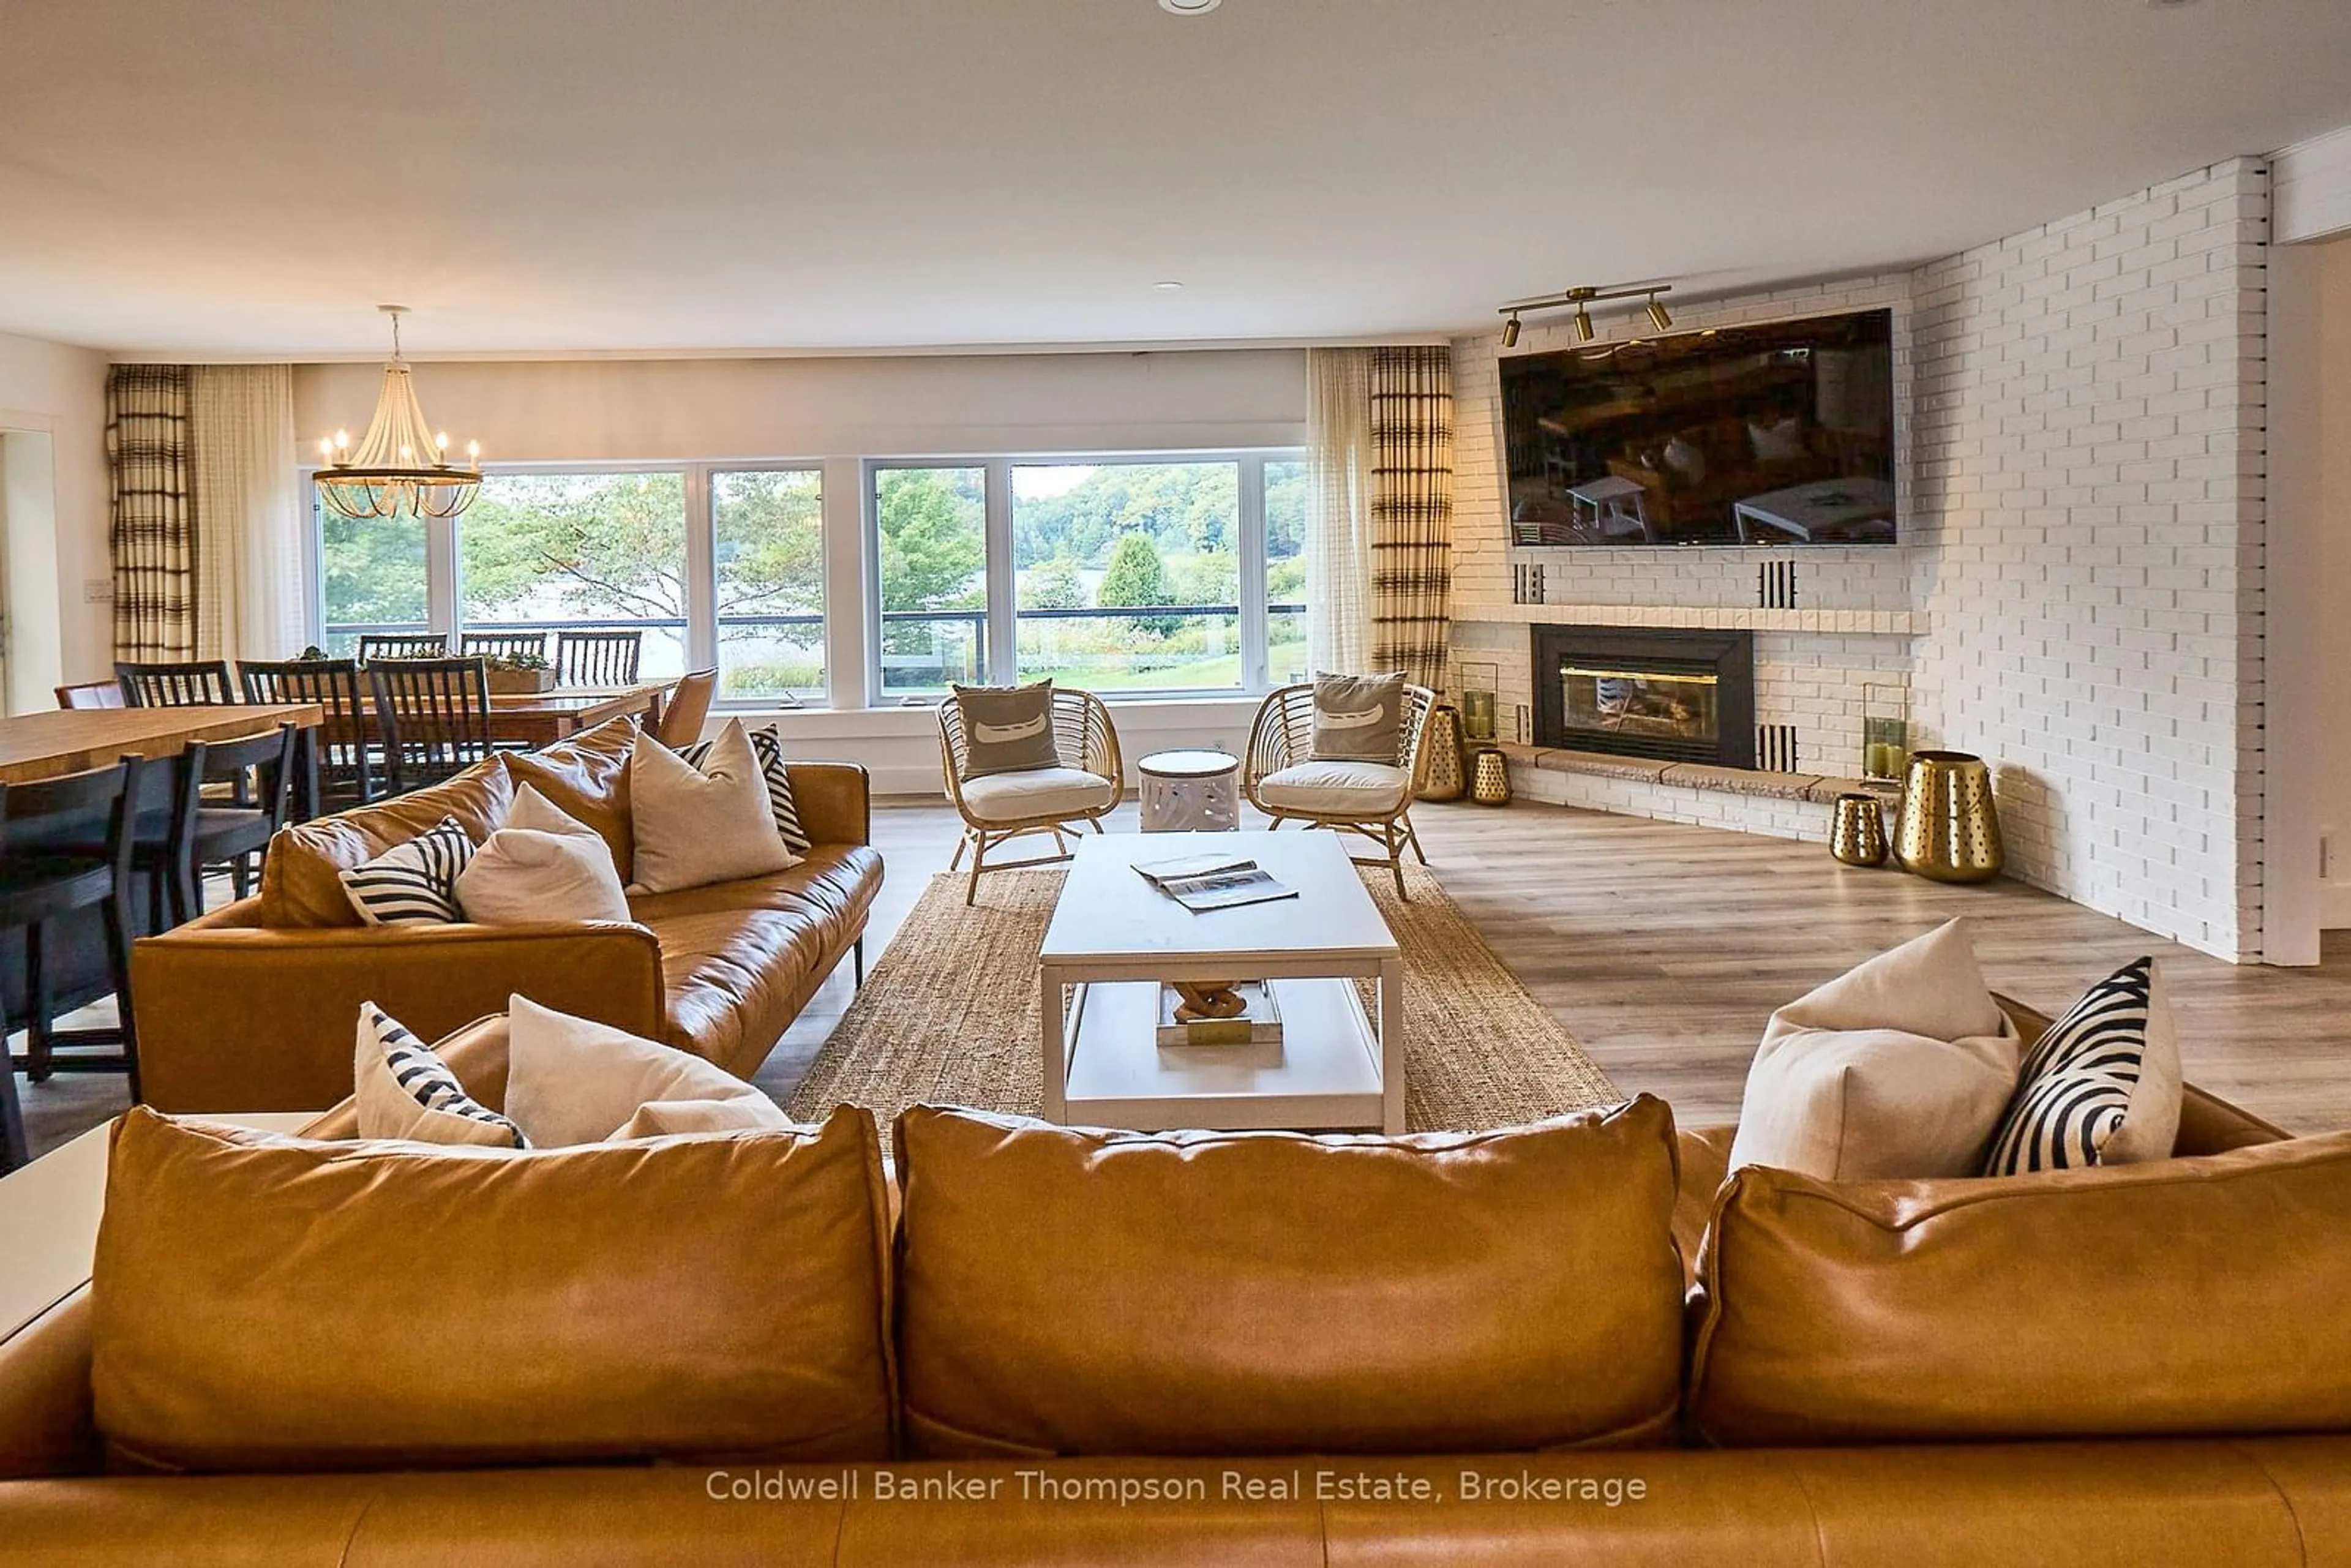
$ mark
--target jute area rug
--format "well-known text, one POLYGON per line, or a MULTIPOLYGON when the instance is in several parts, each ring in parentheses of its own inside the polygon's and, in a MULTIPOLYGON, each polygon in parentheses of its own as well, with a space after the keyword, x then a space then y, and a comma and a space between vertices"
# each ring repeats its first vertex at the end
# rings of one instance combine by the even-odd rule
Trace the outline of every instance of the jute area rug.
MULTIPOLYGON (((867 1106, 886 1129, 900 1110, 922 1103, 1034 1115, 1040 1108, 1040 1047, 1036 956, 1063 878, 1061 870, 993 873, 982 880, 979 908, 966 907, 962 875, 936 874, 891 942, 788 1104, 792 1116, 814 1121, 840 1103, 867 1106)), ((1479 1131, 1623 1100, 1598 1066, 1504 967, 1426 870, 1406 867, 1411 900, 1400 901, 1384 872, 1364 883, 1402 947, 1405 969, 1406 1119, 1412 1130, 1479 1131)))

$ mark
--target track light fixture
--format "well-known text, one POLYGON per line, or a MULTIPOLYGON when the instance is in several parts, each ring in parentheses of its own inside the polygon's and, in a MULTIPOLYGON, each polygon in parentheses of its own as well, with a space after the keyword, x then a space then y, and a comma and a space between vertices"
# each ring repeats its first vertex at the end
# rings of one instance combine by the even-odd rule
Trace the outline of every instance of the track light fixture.
POLYGON ((1506 349, 1516 347, 1520 336, 1520 318, 1523 313, 1573 307, 1573 326, 1579 343, 1591 343, 1597 334, 1589 308, 1594 303, 1621 299, 1646 298, 1648 319, 1661 334, 1671 329, 1674 321, 1659 297, 1670 291, 1671 284, 1641 285, 1604 287, 1585 286, 1570 288, 1557 294, 1511 302, 1497 308, 1505 319, 1500 345, 1506 349))

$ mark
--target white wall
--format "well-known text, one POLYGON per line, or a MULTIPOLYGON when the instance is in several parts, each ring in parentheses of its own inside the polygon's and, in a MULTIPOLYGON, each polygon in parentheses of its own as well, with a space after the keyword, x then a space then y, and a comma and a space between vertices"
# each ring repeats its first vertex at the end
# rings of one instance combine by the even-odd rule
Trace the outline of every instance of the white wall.
POLYGON ((11 659, 23 661, 29 676, 55 672, 66 682, 103 678, 112 667, 111 602, 84 602, 84 585, 94 584, 110 597, 110 486, 104 447, 106 357, 96 351, 0 333, 0 429, 42 432, 50 436, 54 565, 41 558, 38 551, 20 545, 7 569, 31 581, 10 583, 13 609, 11 659), (43 597, 55 600, 53 614, 42 615, 43 597))
MULTIPOLYGON (((1301 350, 746 360, 423 362, 413 381, 428 416, 457 444, 480 439, 486 461, 631 461, 968 455, 1293 445, 1303 442, 1307 399, 1306 356, 1301 350)), ((381 370, 374 363, 298 366, 295 389, 296 427, 305 453, 340 425, 357 436, 373 406, 381 370)))
POLYGON ((2282 246, 2274 253, 2272 272, 2272 497, 2268 667, 2272 805, 2268 848, 2271 947, 2292 942, 2305 963, 2317 960, 2317 930, 2351 925, 2351 684, 2344 675, 2351 667, 2351 234, 2327 242, 2282 246))
MULTIPOLYGON (((857 601, 864 539, 857 458, 1285 447, 1304 444, 1308 391, 1303 350, 1182 351, 758 360, 423 362, 414 374, 425 414, 457 444, 478 438, 490 463, 823 459, 830 601, 857 601)), ((893 707, 780 714, 777 721, 800 752, 864 762, 883 793, 932 792, 940 787, 936 722, 930 710, 893 707)), ((1115 711, 1129 763, 1149 750, 1193 745, 1239 751, 1257 704, 1255 697, 1120 702, 1115 711)), ((296 427, 306 455, 322 434, 364 426, 381 380, 378 364, 299 365, 295 379, 296 427)))

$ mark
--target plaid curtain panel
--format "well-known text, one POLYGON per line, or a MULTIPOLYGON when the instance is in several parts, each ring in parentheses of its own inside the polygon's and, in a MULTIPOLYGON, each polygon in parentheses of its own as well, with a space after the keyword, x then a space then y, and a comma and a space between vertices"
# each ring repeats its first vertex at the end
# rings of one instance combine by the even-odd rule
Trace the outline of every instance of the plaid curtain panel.
POLYGON ((1372 474, 1371 497, 1372 670, 1404 670, 1413 683, 1445 690, 1449 653, 1452 497, 1452 376, 1449 347, 1379 348, 1372 350, 1370 372, 1372 474))
POLYGON ((111 544, 114 582, 114 641, 117 659, 138 661, 185 660, 193 656, 195 553, 189 426, 191 374, 184 365, 120 364, 109 371, 106 438, 111 482, 111 544))

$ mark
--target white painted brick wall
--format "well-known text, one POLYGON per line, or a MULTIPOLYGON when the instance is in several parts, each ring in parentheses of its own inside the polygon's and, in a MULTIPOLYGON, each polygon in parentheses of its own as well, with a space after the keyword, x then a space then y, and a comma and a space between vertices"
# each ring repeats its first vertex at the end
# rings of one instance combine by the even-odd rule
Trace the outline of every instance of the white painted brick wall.
POLYGON ((2259 160, 2234 160, 1922 268, 1915 277, 1912 540, 1917 543, 1915 713, 1928 741, 1982 754, 1998 766, 2004 830, 2015 874, 2160 934, 2230 958, 2257 958, 2261 944, 2261 641, 2266 170, 2259 160))
MULTIPOLYGON (((1896 313, 1896 453, 1906 543, 1889 549, 1801 551, 1800 605, 1917 613, 1916 635, 1761 634, 1757 644, 1759 722, 1797 724, 1804 766, 1838 767, 1856 747, 1861 685, 1908 673, 1921 740, 1980 753, 1997 766, 2013 873, 2176 940, 2234 959, 2261 955, 2262 774, 2262 570, 2265 472, 2267 167, 2240 158, 1916 270, 1676 308, 1679 325, 1704 327, 1889 306, 1896 313)), ((1499 435, 1499 338, 1456 341, 1456 647, 1458 659, 1498 665, 1505 734, 1531 693, 1525 611, 1511 605, 1513 561, 1541 562, 1551 602, 1735 609, 1755 604, 1754 549, 1514 549, 1509 543, 1499 435)), ((1567 802, 1704 821, 1722 805, 1602 793, 1567 802)), ((1525 329, 1524 351, 1570 347, 1563 321, 1525 329)), ((1750 831, 1786 831, 1800 814, 1741 813, 1750 831)), ((1612 339, 1640 329, 1628 316, 1599 321, 1612 339)))

